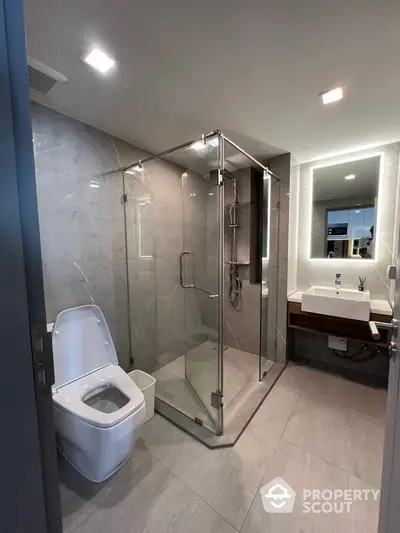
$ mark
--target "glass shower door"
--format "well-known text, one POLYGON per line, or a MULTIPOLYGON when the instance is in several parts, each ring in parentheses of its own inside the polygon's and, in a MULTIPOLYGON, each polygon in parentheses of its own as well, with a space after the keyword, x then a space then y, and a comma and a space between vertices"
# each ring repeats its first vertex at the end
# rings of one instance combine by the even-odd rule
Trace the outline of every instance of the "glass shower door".
POLYGON ((223 222, 223 186, 218 184, 219 176, 217 169, 202 175, 188 171, 182 176, 183 218, 183 248, 180 258, 180 283, 184 290, 185 331, 188 348, 185 352, 185 376, 188 384, 199 405, 198 414, 194 419, 197 423, 206 427, 217 434, 221 434, 223 429, 222 378, 223 333, 222 329, 222 284, 223 264, 221 252, 223 248, 223 235, 221 229, 223 222))
POLYGON ((262 274, 261 293, 260 359, 259 372, 259 379, 262 380, 268 372, 276 358, 277 328, 278 271, 279 221, 279 199, 280 191, 279 182, 268 172, 264 171, 263 180, 262 223, 262 261, 261 270, 262 274))

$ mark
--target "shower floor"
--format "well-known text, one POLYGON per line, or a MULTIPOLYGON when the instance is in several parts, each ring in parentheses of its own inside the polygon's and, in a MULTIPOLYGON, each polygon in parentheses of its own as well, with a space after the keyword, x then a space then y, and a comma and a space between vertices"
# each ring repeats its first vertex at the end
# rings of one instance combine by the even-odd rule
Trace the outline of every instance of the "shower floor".
MULTIPOLYGON (((204 406, 210 406, 210 392, 217 389, 217 363, 216 342, 207 341, 202 343, 163 367, 152 374, 156 379, 156 396, 163 401, 191 418, 199 418, 205 427, 214 431, 214 425, 204 406), (185 378, 185 356, 188 366, 191 383, 185 378)), ((228 424, 235 415, 238 408, 252 394, 254 386, 258 385, 258 355, 228 347, 224 351, 223 379, 224 391, 224 424, 228 424)), ((266 367, 266 371, 272 366, 273 361, 266 367)))

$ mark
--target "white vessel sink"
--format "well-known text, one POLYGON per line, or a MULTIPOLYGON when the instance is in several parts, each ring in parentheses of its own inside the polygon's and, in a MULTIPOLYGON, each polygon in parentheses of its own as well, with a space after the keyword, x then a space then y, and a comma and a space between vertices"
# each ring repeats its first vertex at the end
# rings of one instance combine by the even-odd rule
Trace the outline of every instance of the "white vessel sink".
POLYGON ((318 286, 312 286, 303 293, 301 307, 302 311, 357 320, 364 321, 369 321, 370 313, 370 291, 361 291, 346 289, 340 289, 318 286))

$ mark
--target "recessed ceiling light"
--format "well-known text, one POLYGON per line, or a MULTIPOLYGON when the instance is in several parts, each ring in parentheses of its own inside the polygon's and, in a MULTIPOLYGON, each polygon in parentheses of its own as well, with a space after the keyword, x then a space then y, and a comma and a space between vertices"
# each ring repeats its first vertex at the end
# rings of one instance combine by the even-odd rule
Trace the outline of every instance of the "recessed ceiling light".
POLYGON ((209 194, 209 196, 213 196, 216 194, 212 192, 211 192, 207 194, 209 194))
POLYGON ((327 104, 332 103, 338 101, 342 99, 344 95, 344 86, 340 86, 333 89, 320 94, 320 98, 321 98, 323 104, 327 104))
POLYGON ((345 176, 345 178, 343 179, 347 180, 351 180, 355 179, 356 176, 353 174, 352 174, 345 176))
POLYGON ((115 65, 115 60, 110 57, 99 49, 95 48, 82 60, 86 63, 102 73, 105 74, 111 70, 115 65))
POLYGON ((205 142, 201 141, 195 141, 191 146, 192 149, 196 151, 200 151, 206 148, 206 146, 205 142))

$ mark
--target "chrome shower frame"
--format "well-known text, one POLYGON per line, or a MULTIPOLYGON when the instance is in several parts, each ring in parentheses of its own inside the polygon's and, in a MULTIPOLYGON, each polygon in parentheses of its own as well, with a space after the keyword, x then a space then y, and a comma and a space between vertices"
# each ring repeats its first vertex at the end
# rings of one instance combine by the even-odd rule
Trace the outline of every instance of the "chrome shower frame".
MULTIPOLYGON (((197 142, 201 141, 205 143, 207 140, 217 136, 218 137, 224 140, 237 150, 244 155, 261 169, 273 176, 279 183, 280 181, 279 177, 275 174, 266 166, 232 141, 219 130, 215 130, 207 134, 202 134, 201 138, 197 138, 159 153, 136 161, 136 162, 125 167, 120 168, 111 172, 125 172, 137 166, 141 166, 146 163, 166 156, 178 150, 188 147, 197 142)), ((224 155, 220 154, 222 166, 220 169, 222 173, 221 180, 224 173, 224 155)))
MULTIPOLYGON (((180 256, 180 283, 183 288, 195 288, 207 294, 210 299, 218 300, 217 322, 218 326, 218 354, 217 365, 218 371, 216 391, 212 393, 216 404, 221 403, 218 412, 218 422, 219 430, 216 435, 170 405, 165 403, 161 414, 211 448, 232 445, 236 442, 239 434, 232 441, 232 435, 224 434, 223 406, 224 338, 224 301, 225 297, 224 280, 224 235, 225 231, 224 220, 224 182, 226 178, 231 179, 233 186, 233 199, 230 209, 230 227, 232 231, 232 245, 229 263, 230 267, 230 280, 242 284, 239 275, 239 266, 237 248, 237 229, 239 224, 238 211, 238 180, 225 167, 225 143, 229 145, 243 155, 259 169, 271 175, 279 182, 279 178, 266 166, 227 137, 219 129, 211 132, 159 153, 140 159, 129 165, 115 171, 124 173, 136 167, 142 168, 146 163, 167 157, 175 152, 188 148, 195 143, 202 142, 206 144, 211 138, 219 138, 218 149, 218 175, 216 183, 220 188, 218 207, 218 289, 215 293, 197 285, 195 280, 191 284, 186 284, 183 275, 183 259, 189 252, 184 250, 180 256)), ((265 395, 276 379, 275 370, 268 379, 272 383, 265 383, 265 395)), ((237 286, 234 293, 239 299, 236 305, 240 304, 240 294, 236 294, 237 286)), ((229 296, 231 300, 231 290, 229 296)))

